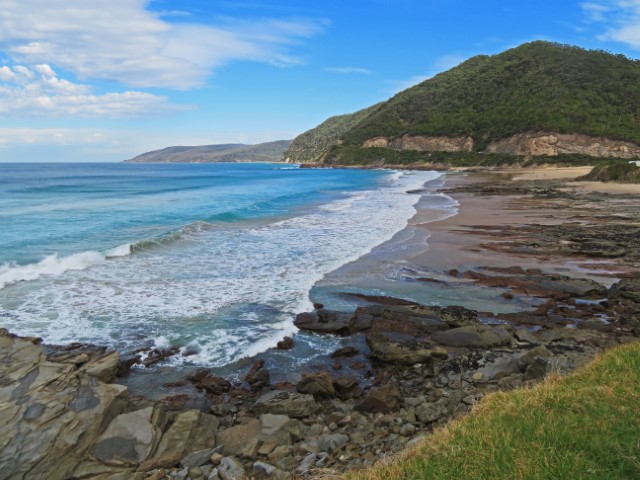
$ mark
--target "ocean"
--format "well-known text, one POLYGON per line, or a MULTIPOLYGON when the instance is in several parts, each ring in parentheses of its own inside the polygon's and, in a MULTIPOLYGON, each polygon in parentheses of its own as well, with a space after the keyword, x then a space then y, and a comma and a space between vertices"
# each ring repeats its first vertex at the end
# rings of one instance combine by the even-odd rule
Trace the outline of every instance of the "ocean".
MULTIPOLYGON (((49 344, 84 342, 108 346, 126 353, 143 347, 178 348, 181 353, 166 361, 173 366, 227 368, 242 359, 264 352, 285 336, 294 334, 293 315, 312 308, 310 293, 315 287, 321 299, 329 294, 321 286, 324 279, 399 235, 416 212, 415 205, 424 197, 417 191, 441 175, 435 172, 343 169, 310 169, 287 165, 265 164, 0 164, 0 325, 16 334, 41 336, 49 344)), ((324 353, 330 340, 302 335, 294 365, 324 353)), ((441 195, 439 208, 448 213, 453 205, 441 195)))

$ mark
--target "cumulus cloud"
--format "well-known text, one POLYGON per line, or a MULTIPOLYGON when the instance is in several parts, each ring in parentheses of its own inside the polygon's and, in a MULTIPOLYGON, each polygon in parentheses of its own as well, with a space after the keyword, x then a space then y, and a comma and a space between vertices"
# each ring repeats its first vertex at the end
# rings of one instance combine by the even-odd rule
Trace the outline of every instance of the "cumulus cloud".
POLYGON ((158 87, 185 89, 201 86, 215 68, 233 60, 247 60, 287 65, 300 61, 288 53, 288 47, 295 42, 318 33, 322 27, 321 23, 308 20, 261 20, 238 22, 227 21, 217 26, 207 25, 184 21, 173 23, 167 21, 167 12, 153 12, 147 9, 148 0, 91 0, 71 2, 52 2, 48 0, 3 0, 0 12, 0 48, 16 62, 30 65, 49 64, 72 72, 81 78, 98 78, 112 80, 137 88, 158 87))
POLYGON ((71 82, 59 77, 48 64, 39 64, 30 68, 23 66, 0 66, 0 116, 15 114, 27 116, 40 116, 55 117, 60 116, 89 117, 117 117, 143 115, 177 108, 168 104, 166 97, 159 96, 143 92, 131 91, 120 93, 94 94, 89 86, 71 82))
POLYGON ((606 31, 599 38, 606 41, 614 41, 626 44, 635 49, 640 50, 640 0, 603 0, 580 4, 585 14, 590 21, 602 23, 606 26, 606 31))

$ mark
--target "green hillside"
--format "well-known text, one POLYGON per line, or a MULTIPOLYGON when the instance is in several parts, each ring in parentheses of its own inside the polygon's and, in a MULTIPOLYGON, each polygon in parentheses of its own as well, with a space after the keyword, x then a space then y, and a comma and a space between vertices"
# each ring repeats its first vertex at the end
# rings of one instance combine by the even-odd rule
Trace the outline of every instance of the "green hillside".
POLYGON ((538 41, 529 43, 493 56, 476 56, 456 67, 398 94, 386 102, 351 116, 343 116, 340 130, 327 139, 317 135, 322 126, 303 134, 306 143, 314 143, 316 152, 322 149, 326 157, 337 157, 351 149, 349 156, 353 158, 353 148, 360 148, 365 140, 380 136, 396 138, 406 135, 437 136, 471 136, 474 140, 474 151, 481 152, 493 141, 523 132, 577 133, 640 144, 640 61, 600 51, 590 51, 576 47, 538 41))
POLYGON ((144 153, 125 162, 138 163, 152 162, 157 163, 203 163, 226 162, 276 162, 281 160, 284 151, 291 145, 291 141, 283 140, 252 145, 238 144, 229 144, 194 146, 179 146, 169 147, 159 150, 144 153))
POLYGON ((293 142, 285 154, 285 159, 292 163, 321 163, 331 146, 338 143, 340 136, 356 126, 370 115, 379 105, 375 105, 366 109, 350 114, 331 117, 317 127, 298 136, 293 142))

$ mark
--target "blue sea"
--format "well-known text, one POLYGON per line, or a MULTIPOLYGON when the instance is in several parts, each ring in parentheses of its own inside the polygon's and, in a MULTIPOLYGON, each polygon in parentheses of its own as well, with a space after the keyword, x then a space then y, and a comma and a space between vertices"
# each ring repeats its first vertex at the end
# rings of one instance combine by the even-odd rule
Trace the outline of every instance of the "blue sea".
MULTIPOLYGON (((372 251, 405 229, 421 196, 410 192, 439 177, 439 173, 378 170, 334 169, 311 169, 272 164, 0 164, 0 325, 17 334, 40 336, 49 344, 84 342, 110 346, 126 353, 142 347, 176 347, 183 353, 169 360, 178 365, 223 367, 268 349, 285 336, 294 334, 293 315, 311 309, 310 291, 322 278, 372 251)), ((312 355, 319 347, 310 338, 304 356, 312 355)))

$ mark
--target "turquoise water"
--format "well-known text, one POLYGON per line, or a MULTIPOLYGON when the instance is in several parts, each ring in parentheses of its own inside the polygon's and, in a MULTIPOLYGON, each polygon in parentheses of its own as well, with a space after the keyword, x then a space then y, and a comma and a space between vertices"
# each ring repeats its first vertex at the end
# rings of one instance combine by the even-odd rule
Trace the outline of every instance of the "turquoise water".
POLYGON ((129 351, 143 346, 176 347, 189 356, 177 355, 170 362, 196 366, 220 367, 271 348, 282 336, 294 333, 292 315, 310 308, 309 291, 327 274, 364 255, 402 230, 414 213, 420 195, 406 193, 439 176, 433 172, 401 172, 362 170, 306 169, 270 164, 212 164, 188 165, 129 164, 0 164, 0 325, 18 334, 42 336, 47 343, 91 342, 129 351))

